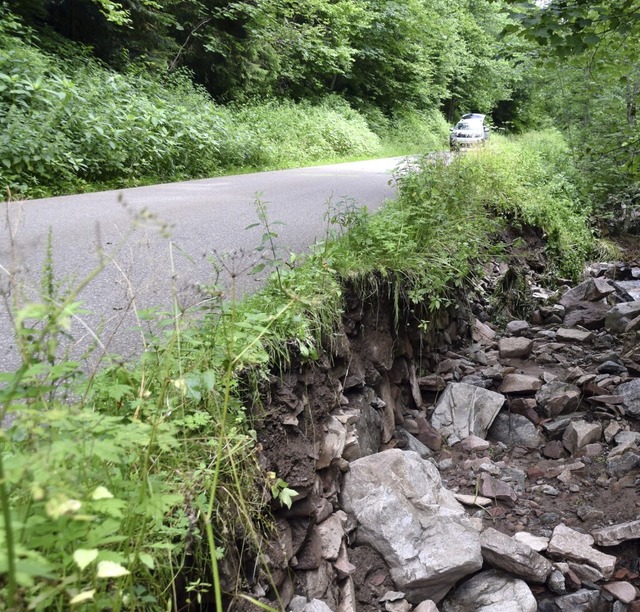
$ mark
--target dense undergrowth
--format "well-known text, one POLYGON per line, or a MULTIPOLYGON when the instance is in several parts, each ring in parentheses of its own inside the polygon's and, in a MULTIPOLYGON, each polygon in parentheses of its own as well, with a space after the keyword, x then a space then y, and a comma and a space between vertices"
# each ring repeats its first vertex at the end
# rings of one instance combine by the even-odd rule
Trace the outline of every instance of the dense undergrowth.
MULTIPOLYGON (((59 295, 50 260, 45 265, 41 304, 20 304, 17 277, 10 278, 13 319, 23 364, 16 371, 0 374, 0 415, 7 425, 1 430, 0 477, 0 606, 4 609, 68 610, 71 605, 87 609, 166 610, 203 600, 221 610, 231 596, 243 593, 242 554, 264 563, 262 541, 271 532, 270 507, 290 503, 295 494, 276 474, 264 472, 259 466, 255 427, 260 415, 262 385, 275 369, 286 368, 292 357, 301 362, 314 360, 341 320, 344 282, 371 296, 374 289, 394 291, 398 310, 418 306, 427 320, 473 277, 479 264, 499 254, 494 240, 507 223, 533 225, 546 233, 548 254, 557 272, 575 276, 593 244, 584 213, 576 207, 567 149, 558 133, 548 131, 517 140, 498 139, 485 150, 456 157, 450 164, 429 156, 398 173, 399 196, 374 216, 351 205, 330 206, 327 212, 327 235, 305 259, 280 260, 274 232, 268 232, 271 256, 264 261, 274 272, 264 290, 239 303, 221 303, 214 288, 206 311, 191 325, 181 316, 165 315, 166 336, 149 344, 138 363, 107 362, 95 376, 87 377, 80 363, 59 357, 62 337, 83 314, 74 291, 59 295)), ((272 606, 279 609, 276 595, 267 594, 272 606)))
POLYGON ((264 101, 228 106, 216 105, 204 89, 195 86, 187 72, 153 73, 143 65, 120 74, 99 63, 86 49, 57 38, 50 40, 27 29, 0 6, 0 187, 4 193, 31 197, 148 183, 211 176, 239 169, 279 168, 341 158, 354 158, 440 148, 445 146, 448 130, 445 120, 437 113, 428 114, 407 111, 392 119, 376 113, 376 121, 369 122, 340 97, 330 96, 316 102, 264 101), (48 46, 55 48, 55 54, 46 52, 48 46))

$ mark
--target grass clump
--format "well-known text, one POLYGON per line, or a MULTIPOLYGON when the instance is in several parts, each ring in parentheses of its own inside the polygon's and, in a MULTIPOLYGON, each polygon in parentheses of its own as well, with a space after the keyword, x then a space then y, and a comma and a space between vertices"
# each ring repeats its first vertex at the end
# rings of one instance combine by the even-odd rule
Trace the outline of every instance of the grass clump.
POLYGON ((467 162, 478 166, 484 178, 479 184, 480 196, 488 210, 504 217, 512 224, 540 228, 545 234, 547 251, 556 273, 574 279, 578 278, 582 271, 583 265, 594 246, 593 234, 589 226, 589 208, 579 199, 577 186, 578 174, 566 142, 560 133, 554 130, 535 132, 513 139, 496 139, 485 154, 470 158, 467 162))

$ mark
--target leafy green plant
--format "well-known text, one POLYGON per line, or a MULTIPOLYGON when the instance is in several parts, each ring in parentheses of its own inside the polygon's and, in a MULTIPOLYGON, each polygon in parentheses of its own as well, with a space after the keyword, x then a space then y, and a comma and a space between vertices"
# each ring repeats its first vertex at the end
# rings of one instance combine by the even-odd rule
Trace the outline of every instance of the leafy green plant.
POLYGON ((297 496, 297 492, 294 490, 289 488, 286 482, 276 476, 275 472, 269 472, 267 476, 270 482, 270 489, 273 498, 278 500, 283 505, 290 509, 292 504, 293 499, 297 496))
MULTIPOLYGON (((60 297, 50 250, 44 266, 41 303, 20 305, 17 291, 12 311, 23 363, 16 371, 0 375, 0 419, 12 417, 2 433, 0 460, 0 498, 3 504, 0 525, 0 572, 6 576, 0 599, 5 608, 63 609, 84 603, 99 608, 159 609, 180 603, 176 577, 187 571, 211 578, 190 586, 199 594, 210 588, 220 603, 223 595, 216 563, 237 556, 227 545, 237 533, 244 532, 247 548, 260 552, 262 534, 253 522, 264 515, 262 500, 269 490, 268 479, 262 475, 254 455, 255 437, 237 393, 237 372, 254 364, 263 368, 263 360, 252 361, 253 350, 278 317, 255 319, 236 335, 234 308, 217 313, 215 342, 208 341, 192 328, 182 327, 183 316, 174 317, 166 342, 149 345, 138 366, 114 364, 87 378, 84 368, 60 352, 70 319, 81 312, 75 298, 83 284, 60 297)), ((294 493, 279 485, 279 499, 285 504, 294 493)))

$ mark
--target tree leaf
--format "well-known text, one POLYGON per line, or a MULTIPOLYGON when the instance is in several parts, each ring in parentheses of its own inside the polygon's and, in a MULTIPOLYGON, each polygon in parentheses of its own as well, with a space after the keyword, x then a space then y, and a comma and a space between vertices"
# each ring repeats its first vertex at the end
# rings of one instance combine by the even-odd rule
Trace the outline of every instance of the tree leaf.
POLYGON ((73 558, 77 566, 82 570, 86 568, 90 564, 97 558, 99 552, 98 549, 77 549, 73 554, 73 558))

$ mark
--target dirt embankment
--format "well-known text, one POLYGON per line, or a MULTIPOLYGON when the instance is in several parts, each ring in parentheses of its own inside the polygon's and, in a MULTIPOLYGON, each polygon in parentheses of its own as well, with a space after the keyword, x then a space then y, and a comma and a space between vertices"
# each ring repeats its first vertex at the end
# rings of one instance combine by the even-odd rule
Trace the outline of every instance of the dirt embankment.
MULTIPOLYGON (((457 302, 434 316, 402 305, 397 312, 387 286, 363 301, 353 293, 348 300, 342 327, 324 342, 326 350, 318 361, 272 379, 258 427, 264 465, 299 493, 290 510, 273 505, 278 531, 267 551, 268 571, 253 571, 243 579, 252 596, 282 610, 411 610, 421 602, 407 600, 391 560, 358 537, 359 521, 343 511, 341 492, 352 462, 392 449, 413 450, 436 466, 447 489, 459 495, 488 497, 489 504, 464 506, 480 531, 492 528, 510 536, 521 533, 550 540, 559 524, 584 534, 605 526, 633 521, 637 516, 636 476, 640 476, 640 454, 623 453, 629 469, 615 462, 619 432, 639 445, 640 420, 627 412, 619 387, 640 377, 637 327, 611 329, 605 314, 616 304, 638 301, 616 282, 640 277, 639 262, 592 265, 588 277, 597 292, 570 300, 567 283, 545 288, 541 237, 530 233, 512 253, 510 262, 491 264, 472 292, 460 294, 457 302), (483 443, 474 447, 434 424, 434 413, 446 390, 457 384, 488 390, 504 398, 483 443), (587 444, 567 440, 566 433, 573 423, 585 423, 597 432, 587 444), (570 397, 549 394, 560 382, 578 390, 570 397)), ((554 565, 554 578, 527 587, 544 609, 561 609, 561 597, 582 597, 585 589, 594 591, 593 606, 573 609, 612 610, 617 599, 605 586, 615 580, 640 587, 635 538, 606 552, 615 557, 615 573, 599 578, 587 560, 582 575, 569 554, 542 552, 554 565)), ((465 580, 459 580, 436 609, 455 610, 451 593, 465 580)), ((630 253, 638 253, 638 237, 625 237, 630 253)), ((235 602, 233 609, 257 609, 248 604, 235 602)), ((484 568, 495 566, 484 557, 484 568)))

